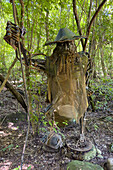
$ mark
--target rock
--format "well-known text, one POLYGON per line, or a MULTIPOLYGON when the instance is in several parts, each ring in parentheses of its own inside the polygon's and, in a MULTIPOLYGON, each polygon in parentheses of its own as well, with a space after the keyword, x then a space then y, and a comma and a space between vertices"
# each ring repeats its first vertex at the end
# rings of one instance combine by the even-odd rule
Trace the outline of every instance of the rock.
POLYGON ((92 149, 89 151, 84 153, 83 160, 89 161, 90 160, 94 158, 95 156, 96 158, 96 149, 94 145, 93 145, 92 149))
POLYGON ((63 165, 65 163, 63 159, 62 162, 63 165))
POLYGON ((96 152, 97 150, 97 154, 101 155, 102 154, 101 149, 100 151, 97 147, 96 152))
POLYGON ((99 165, 87 162, 75 160, 75 161, 70 162, 67 166, 67 170, 105 170, 99 165))
POLYGON ((97 156, 98 158, 102 158, 104 157, 100 154, 102 153, 101 150, 97 149, 99 148, 96 149, 94 145, 93 145, 92 149, 89 151, 85 153, 84 154, 83 159, 87 161, 91 160, 92 159, 97 156))
POLYGON ((92 145, 92 149, 88 151, 84 152, 72 152, 72 150, 70 151, 69 149, 68 151, 66 155, 66 156, 70 158, 73 157, 73 159, 78 160, 83 160, 88 161, 96 157, 101 158, 103 158, 102 154, 101 156, 101 152, 97 147, 96 149, 94 145, 92 145))
POLYGON ((63 146, 63 142, 61 136, 61 135, 55 133, 55 132, 51 132, 47 134, 45 134, 45 136, 40 140, 46 145, 44 146, 46 151, 47 148, 48 153, 50 151, 51 153, 53 149, 53 153, 56 149, 57 150, 63 146))
POLYGON ((97 157, 103 159, 103 156, 100 154, 98 154, 97 157))
POLYGON ((113 170, 113 158, 108 158, 107 162, 107 166, 108 170, 113 170))

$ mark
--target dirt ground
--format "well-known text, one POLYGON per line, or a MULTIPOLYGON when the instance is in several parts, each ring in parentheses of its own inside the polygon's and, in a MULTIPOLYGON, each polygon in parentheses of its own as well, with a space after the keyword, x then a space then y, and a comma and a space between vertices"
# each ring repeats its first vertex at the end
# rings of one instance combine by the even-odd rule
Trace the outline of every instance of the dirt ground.
MULTIPOLYGON (((24 144, 27 130, 27 117, 23 109, 19 105, 19 109, 16 99, 11 95, 9 91, 5 90, 0 93, 0 170, 12 170, 20 165, 21 161, 21 157, 24 144)), ((59 151, 55 153, 47 152, 43 150, 43 145, 40 139, 44 136, 44 131, 47 129, 44 125, 44 119, 40 119, 39 128, 38 127, 39 132, 34 136, 30 126, 30 131, 26 148, 24 158, 23 170, 31 169, 34 170, 66 170, 66 165, 71 161, 75 159, 69 156, 67 152, 67 147, 65 146, 59 151)), ((111 150, 113 143, 113 105, 110 100, 107 107, 93 112, 90 110, 88 111, 86 119, 87 119, 86 126, 85 134, 93 143, 97 145, 98 149, 103 153, 101 158, 96 157, 88 162, 96 163, 100 165, 104 168, 104 165, 109 157, 113 157, 113 149, 111 150)), ((66 137, 69 133, 73 133, 75 131, 79 130, 79 126, 71 125, 61 129, 62 134, 66 137)))

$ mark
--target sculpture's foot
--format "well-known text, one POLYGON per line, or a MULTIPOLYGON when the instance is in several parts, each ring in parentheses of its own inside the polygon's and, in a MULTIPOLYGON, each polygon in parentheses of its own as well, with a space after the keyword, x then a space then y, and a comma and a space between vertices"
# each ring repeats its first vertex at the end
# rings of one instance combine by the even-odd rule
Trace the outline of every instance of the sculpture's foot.
POLYGON ((44 150, 50 152, 48 151, 52 152, 56 152, 63 146, 63 142, 61 136, 62 135, 57 134, 53 131, 47 134, 45 134, 45 136, 41 139, 43 140, 41 140, 43 144, 43 148, 44 150))
POLYGON ((80 134, 80 139, 77 141, 76 146, 77 148, 80 147, 82 148, 86 146, 86 139, 84 135, 85 134, 80 134))

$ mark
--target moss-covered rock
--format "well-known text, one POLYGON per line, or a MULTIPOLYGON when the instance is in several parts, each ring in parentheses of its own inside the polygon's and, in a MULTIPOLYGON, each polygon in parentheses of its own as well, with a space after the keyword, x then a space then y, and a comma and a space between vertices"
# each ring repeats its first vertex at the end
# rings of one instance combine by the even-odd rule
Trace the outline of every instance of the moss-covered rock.
POLYGON ((88 161, 94 158, 95 156, 96 158, 96 149, 94 145, 93 145, 92 149, 89 151, 84 153, 83 159, 87 161, 88 161))
POLYGON ((87 162, 75 160, 75 161, 70 162, 67 166, 67 170, 102 170, 104 169, 100 166, 99 165, 87 162))

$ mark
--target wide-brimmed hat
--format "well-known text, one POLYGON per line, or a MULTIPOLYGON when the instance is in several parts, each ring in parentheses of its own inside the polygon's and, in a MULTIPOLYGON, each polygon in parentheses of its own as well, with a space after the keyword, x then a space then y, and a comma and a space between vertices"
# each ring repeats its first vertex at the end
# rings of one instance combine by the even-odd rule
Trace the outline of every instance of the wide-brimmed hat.
POLYGON ((67 28, 61 28, 58 33, 58 34, 55 39, 54 41, 50 42, 46 42, 45 45, 49 45, 57 43, 62 43, 63 42, 77 40, 82 38, 86 38, 87 37, 80 36, 76 36, 75 33, 74 33, 67 28))

